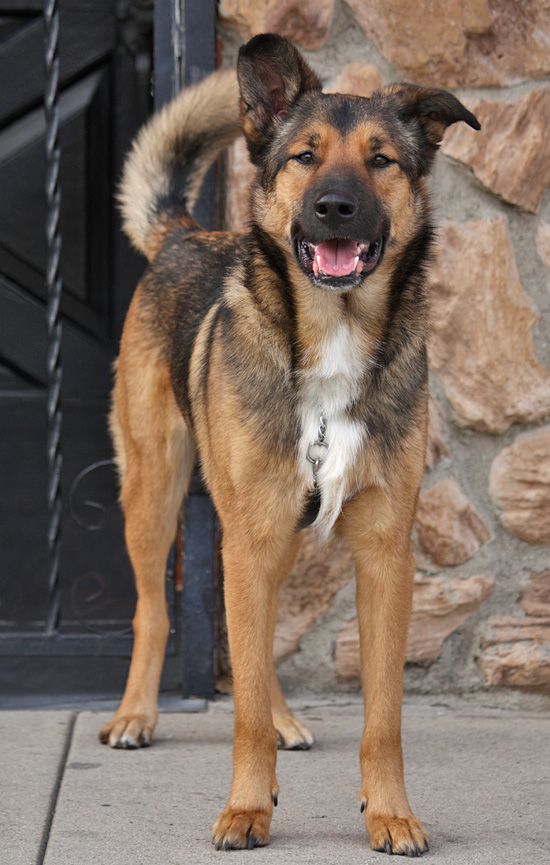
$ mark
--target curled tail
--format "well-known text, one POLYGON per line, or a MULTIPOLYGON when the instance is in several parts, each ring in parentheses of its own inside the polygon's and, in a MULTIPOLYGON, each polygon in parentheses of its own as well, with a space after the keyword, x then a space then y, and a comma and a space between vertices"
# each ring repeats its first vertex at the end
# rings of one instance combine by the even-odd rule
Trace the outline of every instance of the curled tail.
POLYGON ((167 214, 177 214, 178 220, 187 219, 192 224, 191 212, 207 170, 217 157, 239 134, 238 88, 235 71, 215 72, 197 85, 185 89, 150 120, 138 134, 125 164, 118 197, 123 215, 123 227, 134 246, 151 260, 159 246, 159 240, 167 214))

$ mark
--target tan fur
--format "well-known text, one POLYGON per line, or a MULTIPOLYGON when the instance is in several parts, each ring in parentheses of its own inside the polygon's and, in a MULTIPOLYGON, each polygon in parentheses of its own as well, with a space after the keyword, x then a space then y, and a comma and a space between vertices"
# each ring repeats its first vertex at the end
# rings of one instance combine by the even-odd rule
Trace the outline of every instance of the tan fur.
MULTIPOLYGON (((277 587, 290 569, 297 543, 295 529, 305 491, 303 483, 297 483, 292 455, 285 461, 268 460, 257 444, 256 429, 234 423, 244 413, 234 389, 231 370, 225 369, 216 332, 210 357, 208 403, 201 402, 198 378, 213 308, 204 321, 195 344, 190 374, 191 390, 196 402, 195 433, 205 476, 222 524, 226 606, 233 672, 236 711, 233 784, 227 806, 214 826, 214 842, 240 846, 251 833, 260 844, 268 842, 273 799, 278 791, 275 769, 277 735, 287 747, 303 747, 313 742, 310 732, 290 713, 279 687, 272 659, 277 587)), ((164 561, 175 532, 176 519, 188 476, 193 446, 184 422, 177 416, 167 371, 139 318, 139 292, 128 315, 117 373, 112 427, 122 476, 122 500, 125 511, 127 544, 135 571, 140 601, 135 619, 136 641, 126 693, 117 714, 102 732, 103 739, 122 745, 151 739, 157 718, 156 697, 168 627, 163 590, 164 561), (155 464, 155 489, 147 492, 148 460, 155 464), (136 497, 138 478, 142 494, 136 497)), ((376 449, 366 448, 347 479, 350 492, 367 487, 371 490, 348 504, 338 525, 349 541, 357 560, 359 614, 364 641, 375 680, 365 682, 369 700, 366 711, 367 727, 374 706, 375 732, 390 740, 371 744, 370 733, 364 736, 362 750, 363 796, 376 804, 375 818, 367 811, 373 847, 383 833, 378 824, 395 832, 396 845, 422 834, 411 814, 404 789, 399 735, 401 681, 413 572, 409 563, 404 581, 403 562, 410 556, 408 540, 423 463, 423 435, 407 450, 409 462, 405 466, 382 464, 376 449), (369 644, 369 634, 387 633, 390 643, 369 644), (400 620, 386 633, 387 620, 398 611, 400 620), (374 537, 366 530, 373 520, 380 528, 374 537), (388 525, 380 524, 383 507, 388 511, 388 525)), ((334 325, 335 298, 327 294, 312 300, 313 289, 305 284, 298 305, 299 335, 305 359, 315 360, 319 333, 334 325)), ((368 355, 373 351, 386 286, 383 273, 372 284, 366 321, 377 325, 372 329, 359 324, 364 299, 359 294, 351 299, 368 355)), ((253 336, 255 353, 259 352, 257 312, 247 301, 238 277, 227 285, 226 299, 239 311, 243 341, 253 336)), ((274 351, 274 343, 264 334, 267 351, 274 351)))
MULTIPOLYGON (((253 834, 259 843, 268 843, 273 800, 278 791, 275 769, 277 734, 288 748, 312 744, 311 734, 289 711, 280 690, 272 659, 277 587, 290 569, 298 543, 294 529, 300 509, 302 487, 288 482, 295 472, 290 455, 287 462, 270 462, 256 444, 255 431, 233 423, 243 413, 215 337, 211 356, 209 402, 201 405, 197 381, 211 309, 197 338, 191 370, 191 389, 198 403, 195 435, 209 486, 223 527, 223 556, 229 637, 233 670, 236 714, 233 782, 228 805, 214 826, 214 841, 240 845, 244 835, 253 834)), ((151 740, 157 719, 156 698, 168 627, 164 595, 164 567, 194 454, 192 438, 175 406, 168 373, 146 323, 141 320, 139 291, 129 312, 121 348, 111 423, 121 475, 127 542, 140 596, 134 622, 136 640, 126 694, 114 718, 102 731, 103 740, 124 746, 151 740)), ((373 846, 390 830, 396 845, 406 846, 410 838, 426 838, 411 812, 403 785, 400 728, 402 672, 413 575, 409 536, 423 464, 425 418, 421 415, 400 463, 382 464, 377 451, 367 448, 349 480, 350 488, 368 488, 347 505, 337 527, 350 542, 356 560, 358 580, 357 603, 365 656, 366 731, 361 750, 362 797, 374 804, 366 819, 373 846)), ((239 301, 238 282, 232 290, 239 301)))
POLYGON ((191 212, 207 170, 217 157, 239 134, 237 78, 234 71, 224 71, 213 74, 199 84, 185 89, 159 112, 139 133, 125 164, 119 195, 125 230, 135 247, 152 260, 161 245, 156 232, 163 234, 164 215, 156 213, 155 202, 169 194, 170 163, 177 151, 177 142, 182 129, 193 127, 193 134, 199 141, 207 136, 207 144, 187 190, 187 213, 191 212))
POLYGON ((357 607, 361 639, 362 685, 365 708, 365 724, 360 753, 362 783, 361 799, 365 812, 365 820, 373 848, 382 850, 389 835, 394 853, 404 853, 416 843, 422 849, 426 837, 421 825, 412 813, 405 791, 401 742, 401 705, 403 669, 412 597, 414 566, 410 537, 422 472, 426 433, 424 416, 406 444, 400 464, 394 464, 391 472, 385 471, 384 483, 369 488, 356 497, 344 511, 338 529, 349 542, 355 561, 357 585, 357 607))
POLYGON ((176 533, 178 515, 194 463, 195 451, 192 436, 175 403, 168 369, 141 318, 138 293, 134 298, 128 314, 117 367, 117 375, 110 421, 121 485, 121 501, 125 515, 126 544, 135 574, 138 602, 133 623, 135 638, 130 672, 123 701, 113 719, 101 732, 101 740, 114 746, 133 747, 151 742, 157 719, 157 697, 169 624, 165 596, 165 571, 167 555, 176 533))
MULTIPOLYGON (((378 172, 370 157, 383 143, 387 156, 398 161, 399 153, 375 111, 344 133, 313 109, 269 182, 258 183, 251 198, 253 227, 245 244, 235 235, 202 232, 191 222, 190 209, 209 161, 236 133, 236 88, 233 74, 220 73, 181 95, 142 131, 126 165, 121 194, 126 229, 135 245, 156 260, 136 293, 126 321, 116 375, 111 427, 120 472, 127 545, 137 581, 136 639, 125 696, 113 720, 102 729, 102 740, 118 748, 150 743, 157 718, 157 693, 168 626, 164 594, 164 567, 197 448, 205 479, 221 522, 225 600, 234 686, 235 720, 232 785, 227 804, 214 825, 213 842, 223 850, 268 844, 273 805, 277 800, 276 753, 278 739, 285 747, 309 747, 313 736, 289 711, 277 680, 272 654, 278 587, 292 566, 298 543, 297 526, 314 479, 301 449, 302 424, 307 449, 309 429, 300 412, 313 376, 327 400, 326 380, 349 401, 332 407, 335 429, 346 411, 332 454, 353 453, 339 462, 333 524, 351 547, 356 565, 365 719, 361 748, 361 797, 372 848, 416 855, 426 849, 426 833, 412 812, 405 791, 401 742, 401 705, 404 659, 414 574, 410 536, 424 464, 427 409, 424 306, 420 266, 407 283, 398 267, 418 254, 423 263, 431 235, 426 188, 422 176, 404 172, 396 161, 378 172), (298 263, 291 233, 312 183, 346 169, 390 215, 386 251, 377 268, 345 294, 320 288, 298 263), (199 165, 174 207, 163 212, 160 203, 170 188, 169 165, 203 139, 199 165), (294 159, 314 138, 317 156, 308 168, 294 159), (217 293, 206 294, 210 275, 219 263, 217 293), (333 369, 325 356, 328 344, 340 359, 333 369), (396 273, 405 297, 394 298, 396 273)), ((262 165, 271 99, 279 125, 300 93, 318 93, 318 81, 293 48, 278 36, 253 39, 242 53, 240 114, 253 158, 262 165)), ((429 92, 433 112, 442 100, 447 125, 466 111, 452 96, 429 92)), ((439 125, 425 111, 421 119, 435 141, 439 125)), ((405 90, 398 98, 422 100, 420 89, 405 90)))

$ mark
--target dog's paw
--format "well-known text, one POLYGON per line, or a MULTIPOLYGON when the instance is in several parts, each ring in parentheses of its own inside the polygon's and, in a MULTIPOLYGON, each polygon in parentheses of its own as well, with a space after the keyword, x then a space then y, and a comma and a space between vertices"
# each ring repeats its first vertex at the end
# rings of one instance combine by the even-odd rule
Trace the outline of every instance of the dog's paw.
POLYGON ((152 744, 154 731, 156 723, 156 716, 149 714, 129 713, 117 714, 101 730, 99 734, 100 742, 114 748, 132 750, 143 747, 148 747, 152 744))
POLYGON ((314 743, 315 740, 313 735, 306 726, 292 715, 286 716, 277 716, 272 719, 278 735, 278 748, 285 750, 309 750, 314 743))
POLYGON ((269 830, 271 819, 271 812, 263 810, 241 810, 227 806, 219 816, 213 828, 212 842, 218 850, 252 849, 256 847, 261 847, 269 844, 269 830))
POLYGON ((405 817, 388 816, 381 814, 369 814, 367 810, 366 824, 370 839, 371 846, 373 850, 390 854, 399 854, 411 857, 418 857, 428 850, 428 838, 419 820, 412 815, 405 817))

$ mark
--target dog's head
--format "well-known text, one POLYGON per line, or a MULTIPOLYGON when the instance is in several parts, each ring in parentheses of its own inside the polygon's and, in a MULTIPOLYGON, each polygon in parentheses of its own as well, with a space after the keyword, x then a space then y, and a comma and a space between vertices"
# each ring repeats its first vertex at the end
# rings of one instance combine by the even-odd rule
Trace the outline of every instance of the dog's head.
POLYGON ((391 85, 369 98, 321 93, 321 83, 292 44, 282 37, 269 34, 255 37, 240 49, 238 64, 242 124, 252 162, 259 168, 260 183, 253 204, 255 219, 271 234, 298 268, 298 272, 317 286, 343 292, 361 284, 383 264, 384 259, 395 258, 411 239, 425 209, 426 194, 423 182, 446 127, 460 120, 479 130, 478 120, 453 95, 445 91, 404 84, 391 85))

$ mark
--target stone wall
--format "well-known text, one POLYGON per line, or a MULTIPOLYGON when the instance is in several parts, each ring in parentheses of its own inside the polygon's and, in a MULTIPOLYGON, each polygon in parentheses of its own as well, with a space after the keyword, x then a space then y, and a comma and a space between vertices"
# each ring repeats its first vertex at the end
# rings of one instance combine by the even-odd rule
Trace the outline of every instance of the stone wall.
MULTIPOLYGON (((367 95, 382 84, 402 80, 453 89, 483 123, 480 134, 458 126, 448 131, 433 174, 432 195, 440 230, 437 260, 430 275, 433 328, 429 349, 431 373, 430 436, 426 471, 414 535, 418 569, 408 650, 407 689, 428 694, 471 693, 486 701, 535 706, 550 705, 550 198, 547 188, 550 178, 550 2, 542 0, 384 0, 220 0, 220 31, 225 66, 234 64, 238 45, 256 32, 276 31, 296 41, 329 90, 367 95)), ((299 561, 282 593, 275 647, 286 689, 321 693, 357 689, 359 662, 352 565, 347 550, 339 543, 321 550, 306 533, 299 561)), ((232 228, 242 228, 246 222, 248 186, 252 173, 242 141, 230 152, 227 215, 232 228)))

